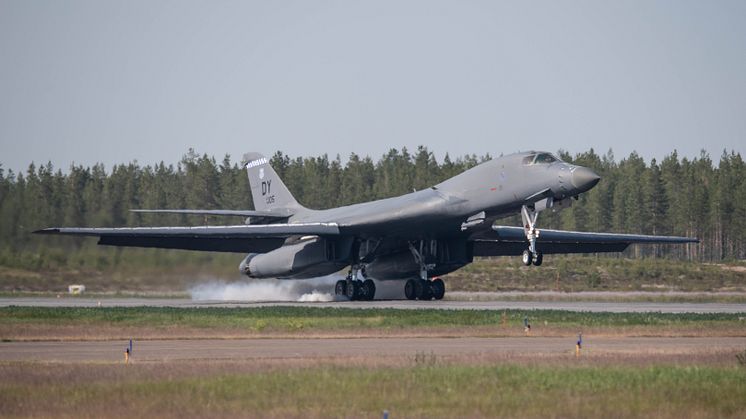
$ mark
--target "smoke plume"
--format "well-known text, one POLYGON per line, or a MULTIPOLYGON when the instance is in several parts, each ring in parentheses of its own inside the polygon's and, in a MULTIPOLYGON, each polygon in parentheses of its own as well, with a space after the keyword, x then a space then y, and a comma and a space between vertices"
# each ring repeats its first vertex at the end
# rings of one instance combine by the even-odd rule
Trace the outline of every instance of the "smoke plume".
POLYGON ((337 279, 336 275, 305 280, 285 280, 269 279, 234 282, 219 281, 217 280, 199 284, 192 287, 189 291, 193 300, 240 301, 298 301, 307 302, 334 301, 333 288, 337 279))
MULTIPOLYGON (((192 300, 233 301, 260 302, 269 301, 287 302, 291 301, 304 302, 315 302, 346 301, 347 297, 334 296, 334 288, 336 281, 345 277, 338 275, 330 275, 322 277, 302 280, 281 280, 275 279, 247 280, 235 282, 229 282, 221 280, 213 280, 198 284, 189 289, 192 300)), ((375 281, 376 287, 376 299, 403 299, 403 281, 375 281)))

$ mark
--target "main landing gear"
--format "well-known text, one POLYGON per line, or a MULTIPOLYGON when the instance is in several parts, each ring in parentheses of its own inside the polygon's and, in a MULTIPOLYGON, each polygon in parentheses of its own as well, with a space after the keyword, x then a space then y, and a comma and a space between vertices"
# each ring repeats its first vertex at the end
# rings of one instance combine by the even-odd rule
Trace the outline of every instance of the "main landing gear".
MULTIPOLYGON (((412 278, 405 282, 404 290, 406 298, 413 300, 440 300, 444 298, 445 290, 445 284, 441 278, 430 278, 429 272, 433 272, 436 268, 436 263, 430 263, 426 263, 424 255, 431 255, 434 262, 437 243, 432 239, 426 248, 424 240, 414 242, 408 242, 409 248, 419 268, 419 278, 412 278)), ((366 275, 365 266, 370 262, 370 258, 356 258, 351 261, 350 268, 346 279, 337 281, 335 285, 335 295, 347 297, 351 301, 359 300, 369 301, 374 299, 376 292, 375 282, 366 275)), ((411 275, 409 272, 402 275, 411 275)))
MULTIPOLYGON (((352 268, 348 274, 346 279, 337 281, 335 288, 335 295, 342 296, 346 296, 350 301, 361 300, 368 301, 373 300, 375 296, 376 288, 374 281, 370 279, 361 280, 357 278, 358 268, 352 268)), ((363 278, 365 276, 364 268, 362 269, 363 278)))
POLYGON ((409 279, 405 284, 405 295, 408 300, 429 300, 433 299, 440 300, 444 297, 445 291, 445 285, 442 279, 436 278, 428 281, 428 270, 434 268, 435 264, 426 264, 423 255, 423 250, 424 243, 420 241, 418 250, 412 243, 409 243, 410 250, 416 261, 420 267, 420 279, 409 279))
POLYGON ((522 257, 522 261, 524 265, 529 266, 532 264, 539 267, 543 261, 543 254, 536 249, 536 240, 539 236, 540 232, 536 227, 536 222, 538 214, 534 207, 531 207, 524 205, 521 210, 521 214, 525 232, 529 245, 528 249, 524 250, 522 257))
POLYGON ((406 281, 404 290, 406 298, 410 300, 429 300, 433 299, 440 300, 444 297, 445 291, 445 285, 442 279, 438 278, 430 280, 416 279, 410 279, 406 281))

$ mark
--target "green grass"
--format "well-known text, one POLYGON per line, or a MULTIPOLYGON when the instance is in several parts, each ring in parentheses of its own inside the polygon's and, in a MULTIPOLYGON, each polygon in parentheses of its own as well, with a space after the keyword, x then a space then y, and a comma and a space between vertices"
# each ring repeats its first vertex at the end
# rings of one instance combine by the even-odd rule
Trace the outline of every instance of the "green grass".
POLYGON ((367 368, 328 366, 299 369, 284 369, 244 374, 217 374, 204 377, 98 381, 94 383, 66 383, 63 378, 51 377, 42 385, 15 384, 7 382, 0 384, 0 415, 108 416, 159 417, 209 416, 338 417, 379 416, 385 408, 395 417, 665 417, 744 417, 746 413, 746 370, 735 368, 694 367, 610 367, 480 366, 436 365, 432 366, 414 366, 403 368, 367 368))
POLYGON ((696 292, 686 293, 646 292, 610 293, 602 292, 585 294, 581 293, 558 293, 551 291, 547 293, 527 291, 515 291, 521 294, 501 293, 491 293, 481 294, 477 292, 466 292, 462 294, 451 293, 446 295, 446 300, 453 301, 500 301, 504 302, 511 301, 537 302, 548 301, 555 302, 559 301, 576 302, 612 302, 621 303, 638 302, 661 303, 717 303, 740 304, 746 303, 746 294, 708 293, 700 293, 696 292))
POLYGON ((728 290, 743 291, 746 283, 746 270, 742 264, 734 262, 718 264, 711 264, 659 258, 632 259, 601 256, 547 255, 541 268, 521 266, 515 258, 483 258, 445 277, 450 290, 477 291, 493 291, 516 290, 532 291, 539 290, 551 290, 567 292, 580 291, 717 291, 728 290))
MULTIPOLYGON (((243 255, 154 249, 110 248, 89 243, 76 251, 63 247, 41 251, 35 253, 0 251, 0 291, 13 292, 66 292, 68 284, 85 283, 89 292, 184 292, 205 278, 225 280, 244 280, 235 268, 243 255)), ((471 264, 444 277, 448 290, 477 291, 534 290, 581 291, 664 291, 668 290, 689 291, 746 291, 746 266, 741 262, 728 261, 721 264, 712 264, 657 258, 634 259, 605 256, 579 255, 547 255, 541 268, 522 266, 518 257, 478 258, 471 264)))
MULTIPOLYGON (((502 324, 503 311, 475 310, 446 310, 424 309, 419 310, 294 307, 226 308, 175 308, 153 307, 119 308, 63 308, 8 307, 0 309, 0 322, 6 325, 41 324, 114 325, 142 327, 167 327, 176 326, 200 328, 230 328, 260 331, 334 330, 357 329, 398 329, 402 328, 492 326, 502 324)), ((744 321, 745 314, 703 314, 693 313, 679 314, 657 313, 597 313, 550 310, 504 310, 507 325, 521 325, 526 316, 532 324, 539 325, 591 327, 670 326, 746 325, 744 321)))

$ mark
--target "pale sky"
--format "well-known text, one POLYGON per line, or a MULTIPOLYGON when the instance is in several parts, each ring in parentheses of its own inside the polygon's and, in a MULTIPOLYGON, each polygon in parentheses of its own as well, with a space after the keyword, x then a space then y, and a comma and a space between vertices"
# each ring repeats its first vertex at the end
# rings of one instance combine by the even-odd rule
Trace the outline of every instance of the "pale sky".
POLYGON ((0 0, 0 162, 5 169, 24 170, 30 162, 51 162, 65 170, 70 164, 123 163, 137 159, 141 164, 176 163, 189 147, 220 158, 227 153, 238 159, 247 150, 270 154, 279 149, 293 156, 362 154, 377 159, 390 148, 427 146, 440 158, 447 152, 453 156, 509 153, 529 149, 584 151, 592 147, 602 153, 612 147, 618 159, 635 150, 647 159, 664 157, 674 149, 692 158, 705 148, 716 161, 724 149, 746 151, 746 1, 432 1, 208 1, 0 0))

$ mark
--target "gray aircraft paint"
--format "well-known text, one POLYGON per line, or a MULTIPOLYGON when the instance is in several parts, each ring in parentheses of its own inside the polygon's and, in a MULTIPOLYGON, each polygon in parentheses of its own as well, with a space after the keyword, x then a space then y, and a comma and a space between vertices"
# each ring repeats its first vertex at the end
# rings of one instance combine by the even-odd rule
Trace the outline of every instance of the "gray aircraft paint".
MULTIPOLYGON (((579 188, 568 184, 573 171, 581 170, 585 173, 588 169, 558 161, 551 164, 522 164, 524 157, 541 153, 529 152, 500 157, 481 164, 430 188, 397 197, 325 210, 310 210, 297 205, 295 214, 290 217, 290 222, 336 222, 343 233, 356 234, 365 234, 369 231, 390 235, 401 234, 411 238, 419 238, 445 236, 461 233, 453 229, 454 225, 461 225, 469 216, 485 211, 488 220, 514 214, 522 205, 532 202, 525 199, 548 188, 552 191, 552 198, 562 199, 589 189, 588 183, 596 184, 598 176, 590 176, 579 188), (567 179, 564 185, 560 182, 561 174, 567 179)), ((281 190, 287 191, 280 178, 273 178, 273 184, 282 186, 281 190)), ((481 229, 489 229, 489 223, 483 223, 481 229)), ((250 157, 262 157, 253 153, 250 157)))
POLYGON ((309 209, 298 203, 264 156, 258 153, 248 153, 243 157, 256 210, 219 210, 169 209, 135 211, 247 217, 245 225, 205 227, 75 228, 47 228, 36 233, 99 236, 99 244, 248 253, 238 269, 250 277, 273 277, 300 279, 330 274, 350 265, 351 269, 346 286, 353 291, 353 298, 372 298, 375 288, 367 289, 358 296, 358 272, 379 280, 406 279, 410 294, 423 299, 436 294, 442 299, 442 282, 425 280, 459 269, 472 261, 475 256, 523 255, 525 264, 541 265, 543 254, 568 253, 619 252, 633 243, 685 243, 698 241, 693 238, 542 230, 533 221, 541 211, 562 209, 570 205, 572 198, 592 188, 601 179, 590 169, 561 161, 550 153, 533 151, 504 156, 485 162, 434 186, 396 197, 324 210, 309 209), (494 226, 494 220, 521 212, 526 226, 494 226))

